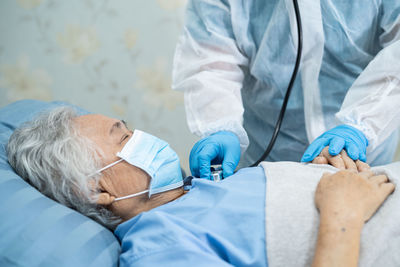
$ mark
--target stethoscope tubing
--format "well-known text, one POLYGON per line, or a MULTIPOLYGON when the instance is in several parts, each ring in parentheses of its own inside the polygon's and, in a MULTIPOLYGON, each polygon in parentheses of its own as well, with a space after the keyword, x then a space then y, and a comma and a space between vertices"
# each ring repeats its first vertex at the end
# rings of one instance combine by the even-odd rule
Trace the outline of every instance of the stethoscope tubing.
POLYGON ((273 134, 267 147, 263 154, 256 162, 251 165, 251 167, 258 166, 259 163, 267 158, 273 148, 274 145, 280 131, 281 126, 286 110, 288 102, 295 80, 297 76, 302 54, 303 36, 301 20, 301 17, 297 0, 293 0, 293 3, 295 12, 296 20, 298 35, 298 40, 297 55, 295 65, 293 71, 282 105, 277 122, 276 123, 273 134))

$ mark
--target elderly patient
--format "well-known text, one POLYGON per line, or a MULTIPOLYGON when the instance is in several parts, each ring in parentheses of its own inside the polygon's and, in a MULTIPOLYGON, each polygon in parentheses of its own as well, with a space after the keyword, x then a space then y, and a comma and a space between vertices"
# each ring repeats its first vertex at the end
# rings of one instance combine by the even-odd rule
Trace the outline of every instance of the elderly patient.
MULTIPOLYGON (((268 266, 273 259, 267 253, 275 244, 270 243, 266 234, 266 177, 262 167, 247 168, 220 182, 194 178, 189 192, 184 190, 178 157, 166 142, 138 130, 132 131, 127 128, 124 122, 100 115, 92 114, 80 116, 70 107, 60 107, 45 113, 15 131, 9 141, 7 149, 9 161, 17 173, 47 196, 90 217, 112 230, 121 241, 122 251, 120 258, 120 266, 186 266, 190 264, 197 266, 268 266)), ((393 190, 394 186, 385 175, 374 175, 364 163, 358 162, 346 164, 359 170, 335 172, 326 173, 319 183, 315 195, 315 203, 320 213, 320 223, 315 226, 318 236, 311 253, 314 266, 356 266, 358 261, 360 237, 363 226, 393 190)), ((345 163, 349 160, 344 152, 343 156, 345 163)), ((298 164, 299 168, 309 168, 303 164, 298 164)), ((315 186, 309 190, 314 194, 315 186)), ((283 172, 280 179, 285 179, 283 172)))

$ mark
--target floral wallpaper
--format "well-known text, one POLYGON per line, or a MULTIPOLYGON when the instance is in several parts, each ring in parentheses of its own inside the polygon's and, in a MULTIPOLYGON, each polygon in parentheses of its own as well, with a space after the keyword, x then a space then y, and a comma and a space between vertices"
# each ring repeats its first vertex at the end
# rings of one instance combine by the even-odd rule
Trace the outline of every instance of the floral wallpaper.
POLYGON ((182 166, 188 172, 188 156, 191 148, 197 138, 190 133, 186 124, 182 93, 171 91, 171 79, 172 61, 175 45, 182 28, 185 0, 15 0, 0 0, 0 107, 19 99, 60 100, 75 104, 94 112, 126 120, 129 126, 150 132, 168 141, 181 157, 182 166))
MULTIPOLYGON (((182 94, 171 90, 171 67, 175 45, 182 28, 185 0, 17 0, 0 0, 0 107, 19 99, 62 100, 78 105, 91 111, 126 120, 131 127, 147 131, 167 140, 180 156, 183 168, 188 172, 188 158, 190 150, 197 138, 190 134, 186 125, 182 94)), ((395 159, 400 160, 399 151, 395 159)))

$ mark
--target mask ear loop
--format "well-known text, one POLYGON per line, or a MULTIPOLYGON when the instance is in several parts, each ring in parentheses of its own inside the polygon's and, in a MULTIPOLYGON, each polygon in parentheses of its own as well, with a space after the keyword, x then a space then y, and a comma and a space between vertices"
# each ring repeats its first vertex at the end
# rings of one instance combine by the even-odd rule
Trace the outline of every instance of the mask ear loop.
POLYGON ((123 197, 115 198, 113 202, 116 202, 117 201, 126 199, 135 197, 146 193, 150 191, 148 190, 144 190, 144 191, 137 193, 129 195, 123 197))
POLYGON ((97 174, 99 174, 103 171, 121 162, 122 161, 123 161, 122 157, 121 159, 114 162, 104 167, 89 175, 88 177, 91 177, 97 174))
MULTIPOLYGON (((97 174, 99 174, 103 171, 123 161, 122 157, 121 159, 114 162, 100 169, 94 173, 88 176, 89 177, 93 176, 97 174)), ((123 197, 115 198, 113 202, 130 198, 138 196, 149 192, 149 190, 144 190, 144 191, 137 193, 129 195, 123 197)))

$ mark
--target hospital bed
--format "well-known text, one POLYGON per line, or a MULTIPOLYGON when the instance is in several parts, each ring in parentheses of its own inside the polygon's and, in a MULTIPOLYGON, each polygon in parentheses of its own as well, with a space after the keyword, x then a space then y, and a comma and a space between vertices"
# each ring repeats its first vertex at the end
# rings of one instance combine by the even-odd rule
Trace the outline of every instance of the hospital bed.
MULTIPOLYGON (((33 100, 24 100, 8 105, 0 110, 0 266, 75 266, 117 266, 120 250, 120 244, 112 232, 90 219, 73 210, 66 207, 44 196, 16 174, 8 163, 5 149, 8 140, 14 129, 32 118, 41 111, 64 104, 60 102, 47 103, 33 100)), ((80 109, 82 115, 87 112, 80 109)))

